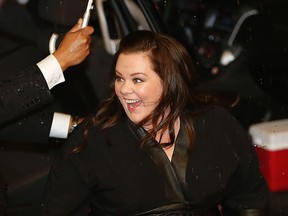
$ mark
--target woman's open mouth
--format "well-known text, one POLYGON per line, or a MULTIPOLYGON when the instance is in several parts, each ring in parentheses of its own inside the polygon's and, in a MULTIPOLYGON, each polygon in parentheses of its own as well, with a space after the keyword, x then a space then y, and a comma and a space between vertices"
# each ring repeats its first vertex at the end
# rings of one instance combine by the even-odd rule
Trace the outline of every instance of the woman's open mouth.
POLYGON ((129 99, 131 100, 125 100, 126 104, 127 102, 127 107, 129 111, 133 111, 138 107, 140 106, 141 102, 141 100, 133 100, 129 99))

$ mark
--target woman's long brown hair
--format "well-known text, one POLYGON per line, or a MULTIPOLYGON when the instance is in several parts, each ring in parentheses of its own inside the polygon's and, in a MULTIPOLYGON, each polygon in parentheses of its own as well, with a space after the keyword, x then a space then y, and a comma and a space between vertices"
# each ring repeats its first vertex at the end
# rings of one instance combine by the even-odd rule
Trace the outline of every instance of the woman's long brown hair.
MULTIPOLYGON (((173 38, 169 36, 145 30, 133 32, 124 37, 121 41, 114 56, 113 70, 115 69, 118 58, 120 54, 145 53, 149 58, 154 70, 158 75, 162 81, 163 85, 163 92, 160 101, 155 110, 138 124, 139 128, 148 121, 152 122, 153 128, 149 133, 141 142, 141 148, 150 139, 154 138, 159 131, 164 131, 168 129, 171 142, 163 145, 168 146, 175 142, 174 128, 174 124, 177 118, 198 108, 203 104, 211 103, 212 98, 208 95, 200 95, 195 89, 198 83, 197 73, 196 72, 190 56, 185 48, 177 41, 173 38), (163 119, 163 114, 166 109, 170 110, 167 116, 163 119), (158 119, 161 119, 160 124, 158 119)), ((103 103, 95 116, 91 117, 88 122, 84 133, 85 139, 87 139, 89 128, 94 125, 98 125, 103 130, 110 128, 118 122, 126 115, 115 93, 114 84, 114 78, 111 83, 111 96, 106 100, 103 103)), ((190 148, 192 147, 195 137, 192 121, 192 115, 190 114, 182 118, 181 121, 190 142, 190 148)), ((74 149, 73 152, 77 152, 85 146, 85 141, 84 144, 74 149)))

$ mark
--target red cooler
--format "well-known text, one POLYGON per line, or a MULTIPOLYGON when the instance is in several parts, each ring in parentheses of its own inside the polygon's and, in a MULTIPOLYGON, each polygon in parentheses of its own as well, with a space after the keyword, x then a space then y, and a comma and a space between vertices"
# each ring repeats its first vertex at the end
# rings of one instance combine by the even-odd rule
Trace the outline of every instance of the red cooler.
POLYGON ((252 137, 253 142, 259 159, 261 171, 266 180, 271 191, 275 192, 280 191, 288 190, 288 119, 283 119, 285 120, 280 120, 267 122, 251 125, 249 129, 249 132, 252 137))

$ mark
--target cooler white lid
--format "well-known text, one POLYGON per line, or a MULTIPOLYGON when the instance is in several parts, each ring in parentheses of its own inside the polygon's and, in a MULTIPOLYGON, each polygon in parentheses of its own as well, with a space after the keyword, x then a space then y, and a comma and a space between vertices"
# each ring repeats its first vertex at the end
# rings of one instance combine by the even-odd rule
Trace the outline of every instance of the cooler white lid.
POLYGON ((260 123, 254 124, 249 127, 249 132, 252 137, 253 144, 260 147, 264 148, 268 150, 279 150, 288 149, 288 119, 281 119, 283 120, 278 120, 260 123))

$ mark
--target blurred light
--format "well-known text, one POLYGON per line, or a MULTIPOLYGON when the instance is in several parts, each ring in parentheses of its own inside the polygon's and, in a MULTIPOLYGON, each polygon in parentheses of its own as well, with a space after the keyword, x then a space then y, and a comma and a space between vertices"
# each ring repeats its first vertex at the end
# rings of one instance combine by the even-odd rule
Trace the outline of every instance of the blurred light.
POLYGON ((220 63, 225 66, 227 65, 231 62, 235 60, 235 57, 230 50, 225 50, 222 55, 221 58, 220 63))
POLYGON ((18 3, 24 5, 28 3, 30 1, 28 0, 17 0, 18 3))

